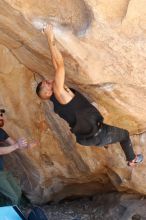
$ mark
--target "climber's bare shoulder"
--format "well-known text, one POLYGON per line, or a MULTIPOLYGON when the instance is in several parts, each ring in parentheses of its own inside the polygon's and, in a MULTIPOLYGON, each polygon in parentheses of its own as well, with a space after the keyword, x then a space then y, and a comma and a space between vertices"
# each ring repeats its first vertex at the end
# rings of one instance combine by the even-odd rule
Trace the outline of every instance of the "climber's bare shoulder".
POLYGON ((54 94, 56 98, 60 104, 66 104, 70 102, 73 98, 75 95, 65 84, 64 87, 60 90, 58 90, 58 89, 54 87, 53 90, 54 94))

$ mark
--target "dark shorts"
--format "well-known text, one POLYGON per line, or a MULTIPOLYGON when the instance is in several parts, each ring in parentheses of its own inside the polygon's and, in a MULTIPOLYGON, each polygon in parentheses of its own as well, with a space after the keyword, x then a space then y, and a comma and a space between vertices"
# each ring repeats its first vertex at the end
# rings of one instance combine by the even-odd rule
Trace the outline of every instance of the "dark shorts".
MULTIPOLYGON (((9 136, 8 135, 1 127, 0 129, 0 147, 3 147, 4 146, 3 143, 9 136)), ((3 162, 3 156, 0 156, 0 171, 4 170, 3 169, 3 165, 4 167, 3 162)))
POLYGON ((28 217, 28 220, 47 220, 48 219, 44 211, 42 211, 44 210, 39 207, 33 207, 28 217))

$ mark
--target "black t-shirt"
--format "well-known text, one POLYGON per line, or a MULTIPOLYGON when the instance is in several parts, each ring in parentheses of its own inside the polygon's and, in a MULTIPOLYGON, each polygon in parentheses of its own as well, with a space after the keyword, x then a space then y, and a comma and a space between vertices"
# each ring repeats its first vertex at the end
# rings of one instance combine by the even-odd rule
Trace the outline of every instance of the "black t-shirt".
MULTIPOLYGON (((9 137, 7 133, 1 128, 0 129, 0 147, 2 147, 2 142, 4 141, 9 137)), ((0 171, 4 170, 3 169, 3 157, 4 156, 0 155, 0 171)))

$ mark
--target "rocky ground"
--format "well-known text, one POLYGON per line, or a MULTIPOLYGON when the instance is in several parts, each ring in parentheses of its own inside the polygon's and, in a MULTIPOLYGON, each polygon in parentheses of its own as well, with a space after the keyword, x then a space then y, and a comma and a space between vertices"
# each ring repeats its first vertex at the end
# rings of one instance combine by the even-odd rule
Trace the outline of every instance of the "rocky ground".
MULTIPOLYGON (((107 194, 99 194, 92 197, 78 198, 75 199, 71 198, 67 200, 62 201, 58 203, 51 203, 41 206, 41 207, 45 212, 48 218, 48 220, 146 220, 146 198, 142 196, 138 195, 129 194, 115 193, 109 193, 107 194)), ((25 198, 23 201, 23 205, 20 206, 20 208, 25 215, 32 206, 25 198)), ((0 204, 2 207, 2 202, 4 202, 0 196, 0 204)), ((8 201, 7 204, 8 206, 8 201)))
MULTIPOLYGON (((78 198, 75 199, 71 198, 67 200, 62 201, 58 203, 51 203, 41 206, 41 208, 45 211, 48 218, 48 220, 146 220, 146 198, 142 196, 139 195, 127 194, 118 193, 114 192, 116 193, 100 194, 96 195, 92 197, 78 198)), ((20 208, 25 215, 32 206, 29 202, 25 199, 20 207, 20 208)), ((2 198, 0 201, 2 206, 2 198)))

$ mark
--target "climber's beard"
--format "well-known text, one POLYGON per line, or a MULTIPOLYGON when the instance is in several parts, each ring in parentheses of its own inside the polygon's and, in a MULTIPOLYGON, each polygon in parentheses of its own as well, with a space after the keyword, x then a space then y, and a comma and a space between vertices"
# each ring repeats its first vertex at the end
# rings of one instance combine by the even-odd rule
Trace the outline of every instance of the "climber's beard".
POLYGON ((0 119, 0 127, 3 127, 4 125, 4 120, 2 119, 0 119))

